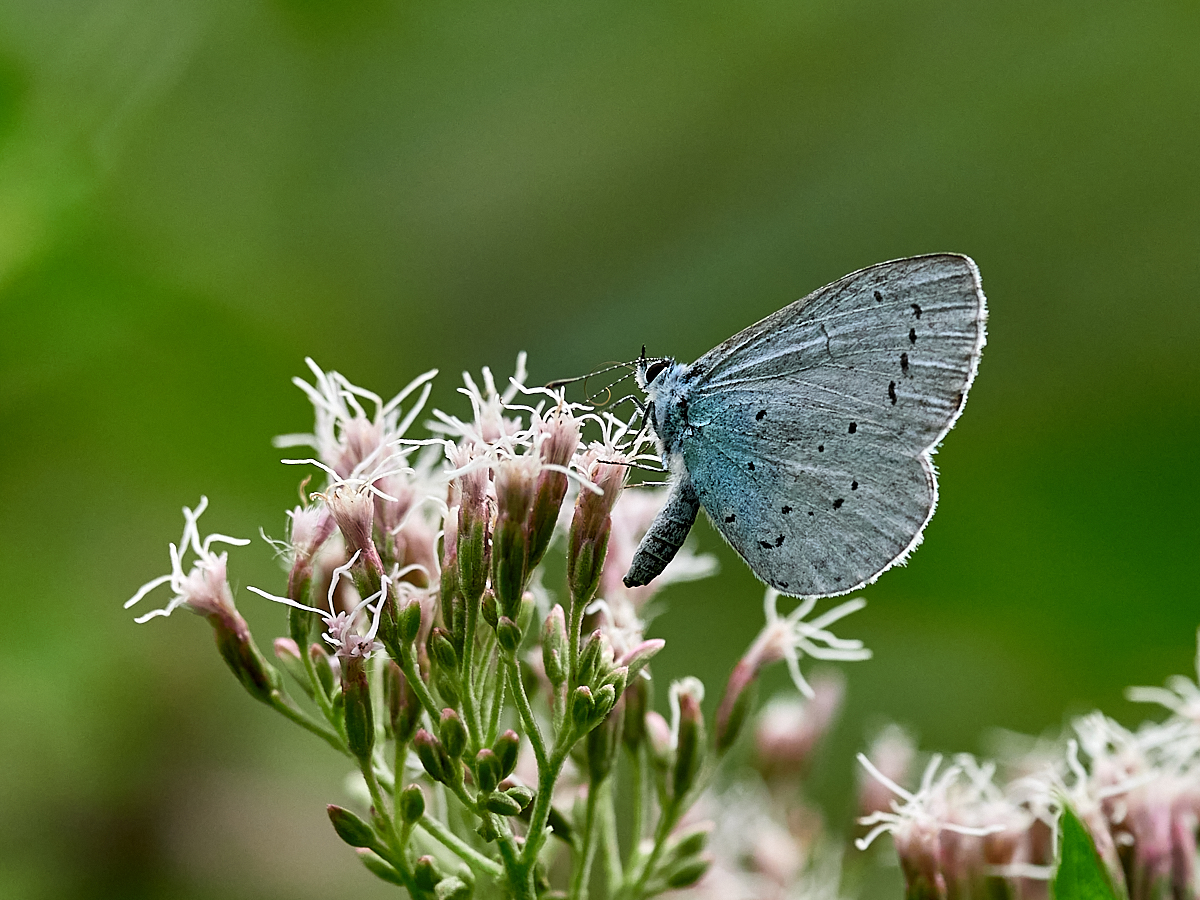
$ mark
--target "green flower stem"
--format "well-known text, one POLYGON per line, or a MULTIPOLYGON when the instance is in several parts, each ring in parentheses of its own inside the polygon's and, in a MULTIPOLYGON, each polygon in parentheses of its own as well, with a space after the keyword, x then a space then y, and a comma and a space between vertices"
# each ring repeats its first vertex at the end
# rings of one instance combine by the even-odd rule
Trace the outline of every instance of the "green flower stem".
POLYGON ((312 688, 314 702, 317 704, 327 722, 336 727, 337 719, 330 700, 326 694, 317 674, 309 652, 307 648, 300 648, 303 666, 312 688))
POLYGON ((527 872, 523 870, 508 824, 493 814, 481 809, 477 799, 468 792, 462 782, 461 769, 453 781, 447 786, 461 802, 464 809, 481 818, 489 821, 498 834, 497 843, 509 878, 517 897, 526 896, 517 889, 518 874, 522 882, 529 881, 528 894, 529 898, 533 898, 532 883, 527 872))
POLYGON ((271 706, 287 718, 319 737, 343 755, 350 756, 349 751, 340 735, 335 731, 315 721, 306 714, 294 706, 284 694, 277 690, 271 692, 271 706))
POLYGON ((461 681, 462 706, 469 739, 469 755, 473 758, 480 748, 483 736, 480 730, 480 720, 474 686, 473 672, 475 656, 478 615, 478 603, 467 603, 467 611, 461 681))
POLYGON ((543 771, 547 767, 548 759, 545 743, 539 726, 535 718, 526 693, 515 654, 505 652, 504 659, 508 679, 513 685, 513 694, 520 717, 533 747, 539 771, 543 771))
POLYGON ((531 816, 521 863, 526 870, 531 870, 536 862, 539 852, 545 841, 547 824, 550 811, 554 788, 569 751, 575 740, 573 729, 568 726, 559 736, 558 743, 546 766, 539 766, 539 782, 531 816))
POLYGON ((418 819, 417 825, 458 857, 468 864, 476 874, 482 874, 494 879, 502 879, 506 872, 500 864, 478 852, 454 834, 438 820, 427 814, 418 819))
POLYGON ((409 685, 413 689, 426 712, 430 717, 431 723, 436 724, 440 719, 441 711, 424 681, 419 674, 414 657, 412 645, 403 649, 399 663, 409 685))
POLYGON ((644 829, 644 821, 647 791, 646 749, 644 743, 640 743, 636 750, 630 753, 631 771, 631 782, 632 822, 628 863, 632 869, 640 853, 640 847, 644 829))
POLYGON ((567 638, 568 642, 568 653, 569 661, 567 686, 568 692, 576 685, 580 647, 580 635, 584 608, 587 601, 582 601, 577 598, 573 598, 570 607, 567 638))
POLYGON ((503 708, 507 675, 503 668, 497 667, 494 673, 494 689, 493 696, 489 710, 487 734, 484 743, 488 746, 494 745, 499 733, 500 716, 503 708))
POLYGON ((385 835, 386 847, 375 848, 380 854, 397 872, 412 898, 426 895, 416 886, 406 855, 406 851, 409 829, 404 829, 403 833, 397 832, 394 818, 389 812, 382 789, 371 765, 361 765, 360 769, 369 790, 376 819, 382 822, 385 827, 385 835))
POLYGON ((393 784, 393 793, 397 795, 404 780, 405 763, 407 759, 408 745, 400 741, 394 741, 393 784))
POLYGON ((614 798, 613 780, 611 775, 602 785, 599 814, 601 818, 602 837, 607 867, 607 883, 610 889, 622 883, 624 878, 617 827, 617 821, 614 798))
POLYGON ((672 829, 682 812, 688 807, 675 799, 664 805, 657 825, 653 847, 637 872, 636 880, 631 886, 627 884, 625 889, 619 896, 633 900, 640 900, 644 895, 646 883, 652 875, 672 829))
POLYGON ((599 798, 604 782, 597 783, 593 782, 589 785, 584 823, 581 839, 575 853, 574 868, 570 885, 569 900, 586 900, 597 841, 595 825, 599 798))

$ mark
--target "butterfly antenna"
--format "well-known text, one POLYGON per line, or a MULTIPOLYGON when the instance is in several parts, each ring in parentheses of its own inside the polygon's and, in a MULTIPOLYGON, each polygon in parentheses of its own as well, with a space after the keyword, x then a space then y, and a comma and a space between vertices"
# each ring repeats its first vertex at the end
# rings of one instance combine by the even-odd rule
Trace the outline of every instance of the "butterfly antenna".
POLYGON ((552 390, 560 388, 576 382, 583 381, 604 373, 620 368, 631 368, 637 364, 634 362, 616 362, 583 375, 551 381, 544 386, 552 390))
MULTIPOLYGON (((631 377, 634 373, 631 371, 612 382, 594 394, 586 396, 586 402, 598 407, 603 407, 609 404, 611 400, 614 388, 631 377), (603 402, 597 403, 596 400, 600 397, 603 392, 606 396, 603 402)), ((616 402, 618 404, 633 395, 627 395, 616 402)), ((587 378, 584 381, 584 390, 586 395, 587 387, 587 378)))

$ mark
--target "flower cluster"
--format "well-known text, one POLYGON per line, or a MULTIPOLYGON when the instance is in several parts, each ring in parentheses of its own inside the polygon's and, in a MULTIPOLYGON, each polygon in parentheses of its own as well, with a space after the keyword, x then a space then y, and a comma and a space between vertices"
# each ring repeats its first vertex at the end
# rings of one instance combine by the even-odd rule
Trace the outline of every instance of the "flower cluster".
POLYGON ((596 858, 602 856, 610 895, 633 900, 698 883, 710 866, 703 833, 684 833, 688 813, 739 732, 759 670, 770 662, 786 661, 800 690, 814 693, 799 670, 799 658, 861 659, 867 651, 828 632, 829 625, 860 605, 856 600, 810 619, 811 601, 784 617, 776 613, 777 595, 767 594, 768 625, 730 679, 712 738, 702 710, 703 685, 689 677, 669 686, 670 722, 655 710, 649 663, 665 643, 645 636, 655 594, 665 585, 713 572, 713 560, 685 548, 652 585, 630 589, 621 581, 636 548, 667 493, 628 485, 634 469, 656 461, 647 430, 544 388, 527 387, 523 354, 513 378, 501 388, 486 368, 480 381, 463 376, 469 418, 434 410, 423 434, 414 434, 437 373, 427 371, 389 401, 307 361, 314 380, 295 379, 316 410, 312 432, 279 438, 280 447, 307 446, 313 456, 283 461, 320 472, 306 503, 289 511, 287 538, 271 540, 288 574, 279 590, 249 589, 287 609, 287 632, 273 641, 278 668, 262 656, 236 606, 217 543, 246 544, 217 534, 202 539, 196 522, 206 503, 185 512, 185 536, 171 548, 171 572, 139 589, 130 606, 168 582, 175 594, 166 606, 138 618, 141 622, 185 606, 209 619, 226 662, 254 696, 325 741, 356 765, 367 801, 364 813, 330 805, 331 824, 375 875, 406 889, 415 900, 459 898, 501 890, 515 898, 585 895, 596 858), (555 546, 565 555, 565 578, 556 591, 547 586, 542 564, 555 546), (635 811, 623 853, 616 821, 618 789, 635 811), (632 772, 631 784, 617 788, 619 774, 632 772), (301 693, 290 694, 284 672, 301 693))
POLYGON ((875 785, 866 785, 865 815, 860 821, 872 830, 857 842, 864 848, 883 832, 891 832, 911 900, 941 900, 952 897, 1007 897, 1038 900, 1049 897, 1047 882, 1057 861, 1057 818, 1069 806, 1088 831, 1116 896, 1130 900, 1161 900, 1196 897, 1200 892, 1196 869, 1200 806, 1200 686, 1178 676, 1165 688, 1131 688, 1129 699, 1159 703, 1172 712, 1164 723, 1146 723, 1133 732, 1098 711, 1075 719, 1071 735, 1057 751, 1041 745, 1006 762, 1014 777, 1002 788, 994 782, 995 764, 981 765, 965 754, 943 769, 940 756, 932 758, 915 792, 899 785, 913 750, 893 733, 860 761, 875 785), (884 808, 880 802, 879 785, 893 795, 884 808))

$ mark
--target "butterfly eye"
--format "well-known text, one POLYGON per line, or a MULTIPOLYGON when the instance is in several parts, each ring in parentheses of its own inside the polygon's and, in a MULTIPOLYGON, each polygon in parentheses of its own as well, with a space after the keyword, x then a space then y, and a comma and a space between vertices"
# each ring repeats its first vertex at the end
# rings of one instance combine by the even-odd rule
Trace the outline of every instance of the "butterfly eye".
POLYGON ((646 372, 646 383, 648 384, 654 381, 657 376, 667 367, 668 363, 664 360, 659 360, 650 364, 646 372))

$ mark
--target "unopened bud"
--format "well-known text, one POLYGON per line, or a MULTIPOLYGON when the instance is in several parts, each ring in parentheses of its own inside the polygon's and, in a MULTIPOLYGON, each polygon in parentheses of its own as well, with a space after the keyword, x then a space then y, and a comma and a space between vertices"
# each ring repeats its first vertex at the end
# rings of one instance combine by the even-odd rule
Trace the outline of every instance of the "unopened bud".
MULTIPOLYGON (((583 527, 573 522, 569 538, 568 555, 568 582, 572 604, 584 605, 590 602, 598 587, 611 531, 611 518, 605 518, 594 533, 585 531, 583 527)), ((581 518, 577 507, 575 519, 581 518)))
MULTIPOLYGON (((309 610, 288 606, 288 632, 292 640, 299 647, 308 646, 320 617, 309 610)), ((305 602, 298 599, 297 602, 305 602)))
POLYGON ((385 669, 383 679, 384 696, 393 737, 399 744, 405 744, 411 741, 419 724, 422 710, 419 699, 398 665, 393 661, 389 660, 385 669))
POLYGON ((469 900, 473 892, 472 886, 457 876, 450 876, 441 880, 437 885, 434 891, 436 900, 469 900))
POLYGON ((558 688, 564 683, 567 675, 566 668, 568 642, 566 631, 565 613, 561 605, 556 604, 545 618, 542 634, 543 667, 551 684, 558 688))
POLYGON ((445 748, 437 738, 423 728, 417 730, 413 743, 423 767, 433 780, 443 783, 452 783, 454 774, 453 764, 445 748))
POLYGON ((488 530, 489 516, 487 495, 488 471, 486 467, 478 467, 458 477, 462 492, 457 531, 458 580, 461 593, 469 602, 478 602, 486 584, 489 565, 490 545, 488 530))
POLYGON ((468 734, 465 726, 455 710, 447 708, 442 710, 439 731, 440 738, 446 751, 452 759, 459 759, 465 750, 468 739, 468 734))
POLYGON ((498 839, 498 832, 489 817, 485 817, 475 831, 485 843, 490 843, 498 839))
POLYGON ((665 640, 656 638, 643 641, 623 654, 617 662, 628 669, 628 678, 631 679, 641 671, 649 662, 665 645, 665 640))
POLYGON ((405 881, 398 871, 378 855, 369 849, 360 848, 356 852, 360 860, 368 870, 377 877, 386 882, 399 886, 405 886, 405 881))
POLYGON ((844 681, 835 674, 827 674, 812 680, 813 694, 811 700, 775 698, 766 707, 758 718, 755 734, 757 768, 766 779, 801 777, 808 769, 819 743, 829 730, 840 708, 844 693, 844 681))
POLYGON ((689 826, 681 830, 670 838, 665 851, 664 860, 670 862, 698 854, 704 850, 714 827, 714 823, 710 821, 703 821, 689 826))
POLYGON ((616 754, 619 743, 618 738, 625 706, 619 704, 586 736, 586 755, 588 776, 593 789, 608 776, 616 759, 616 754))
POLYGON ((458 665, 458 657, 448 632, 439 626, 433 629, 428 642, 430 655, 439 667, 449 672, 457 671, 458 665))
POLYGON ((659 768, 664 768, 669 765, 671 756, 671 738, 670 727, 662 715, 655 711, 649 710, 644 717, 645 733, 652 762, 659 768))
POLYGON ((443 668, 438 668, 435 672, 433 678, 433 684, 445 705, 455 707, 459 706, 460 696, 458 682, 451 672, 443 668))
POLYGON ((480 750, 476 756, 475 763, 476 782, 480 791, 484 793, 489 793, 495 790, 503 776, 501 763, 494 751, 489 748, 485 748, 480 750))
POLYGON ((416 639, 420 631, 422 619, 422 605, 419 598, 414 597, 407 602, 399 614, 398 621, 398 636, 405 646, 411 645, 416 639))
POLYGON ((674 767, 672 782, 673 796, 678 799, 683 797, 693 785, 703 762, 705 746, 705 728, 700 706, 700 697, 697 693, 685 688, 678 691, 679 718, 674 767))
POLYGON ((611 670, 605 676, 600 688, 611 685, 614 690, 616 700, 621 697, 627 685, 628 671, 624 666, 620 666, 611 670))
POLYGON ((402 821, 408 824, 412 824, 418 821, 424 813, 426 804, 422 789, 414 783, 405 788, 400 794, 397 806, 402 821))
POLYGON ((360 656, 351 656, 344 661, 342 675, 342 689, 344 700, 344 721, 348 748, 361 763, 369 763, 374 744, 375 734, 372 705, 364 658, 360 656))
POLYGON ((748 713, 752 709, 756 692, 756 683, 757 669, 743 658, 736 664, 727 682, 716 713, 715 726, 715 745, 718 754, 723 754, 733 745, 741 731, 748 713))
POLYGON ((537 466, 537 459, 531 455, 505 459, 496 469, 497 515, 492 550, 492 583, 501 615, 516 620, 526 580, 528 559, 528 537, 527 524, 533 500, 534 476, 537 466))
POLYGON ((622 695, 625 703, 625 708, 622 732, 622 740, 627 749, 635 752, 645 736, 645 718, 649 700, 649 688, 647 678, 633 678, 622 695))
POLYGON ((578 686, 572 694, 571 713, 572 721, 579 734, 585 733, 590 726, 595 710, 595 703, 590 689, 586 686, 578 686))
POLYGON ((340 677, 340 666, 335 658, 328 653, 322 645, 315 642, 308 647, 309 656, 321 687, 327 697, 333 696, 340 677))
POLYGON ((521 784, 510 785, 505 791, 505 794, 517 803, 522 810, 525 810, 533 800, 535 793, 532 789, 525 785, 521 784))
POLYGON ((339 837, 350 846, 362 848, 372 848, 379 845, 374 831, 370 825, 351 811, 336 805, 330 804, 327 808, 327 813, 334 828, 339 837))
POLYGON ((481 614, 485 622, 493 629, 497 627, 499 616, 499 611, 495 596, 491 591, 486 591, 481 602, 481 614))
POLYGON ((276 657, 285 671, 299 682, 307 690, 311 692, 309 681, 300 650, 295 641, 291 638, 278 637, 274 641, 273 646, 276 657))
POLYGON ((493 793, 486 796, 483 802, 484 807, 489 811, 501 816, 515 816, 521 813, 521 805, 505 793, 493 793))
POLYGON ((595 678, 605 639, 601 631, 597 629, 591 633, 580 652, 578 663, 577 684, 590 685, 595 678))
POLYGON ((520 627, 511 619, 506 616, 501 616, 497 623, 496 632, 498 641, 503 650, 514 654, 521 644, 522 634, 520 627))
POLYGON ((681 860, 673 866, 668 868, 664 879, 669 889, 679 889, 691 886, 700 880, 708 870, 713 860, 706 856, 697 856, 681 860))
POLYGON ((243 686, 256 699, 270 705, 274 692, 282 688, 282 680, 277 670, 267 662, 255 645, 245 622, 236 610, 206 616, 214 629, 214 636, 221 656, 243 686))
POLYGON ((515 731, 509 729, 502 733, 496 740, 493 746, 493 750, 500 764, 501 779, 509 776, 514 770, 518 760, 520 744, 520 740, 515 731))
POLYGON ((430 855, 425 855, 418 858, 413 865, 413 875, 416 886, 425 891, 433 891, 442 878, 434 857, 430 855))

